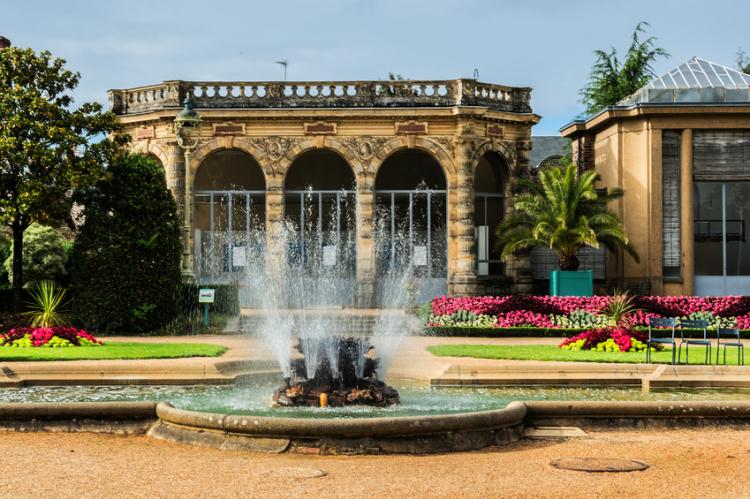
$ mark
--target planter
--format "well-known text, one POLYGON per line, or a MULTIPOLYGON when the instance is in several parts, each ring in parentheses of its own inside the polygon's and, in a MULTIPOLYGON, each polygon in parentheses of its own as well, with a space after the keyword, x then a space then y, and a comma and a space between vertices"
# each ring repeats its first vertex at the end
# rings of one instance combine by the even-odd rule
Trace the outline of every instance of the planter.
POLYGON ((593 274, 591 270, 568 271, 555 270, 551 272, 550 279, 550 289, 549 294, 552 296, 593 296, 593 274))

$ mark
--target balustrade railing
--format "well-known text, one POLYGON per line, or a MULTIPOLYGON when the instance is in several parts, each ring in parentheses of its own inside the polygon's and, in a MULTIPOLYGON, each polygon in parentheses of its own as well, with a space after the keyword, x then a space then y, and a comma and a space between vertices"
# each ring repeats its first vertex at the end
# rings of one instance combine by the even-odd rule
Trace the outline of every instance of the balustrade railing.
POLYGON ((488 84, 469 79, 452 80, 420 80, 289 82, 284 81, 268 82, 205 82, 167 81, 161 84, 135 88, 109 91, 110 109, 118 115, 135 114, 179 107, 181 102, 187 96, 191 96, 196 108, 328 108, 381 107, 426 107, 485 106, 493 109, 523 113, 531 112, 530 103, 530 89, 488 84))

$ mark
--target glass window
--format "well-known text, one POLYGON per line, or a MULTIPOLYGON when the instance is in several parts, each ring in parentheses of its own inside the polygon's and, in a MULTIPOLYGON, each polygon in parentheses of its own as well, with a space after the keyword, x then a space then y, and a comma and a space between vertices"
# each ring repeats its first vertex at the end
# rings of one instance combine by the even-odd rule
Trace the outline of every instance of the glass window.
POLYGON ((726 208, 726 242, 727 262, 726 267, 727 275, 733 276, 750 275, 750 242, 747 237, 747 220, 750 215, 750 182, 732 182, 725 184, 726 208))
POLYGON ((695 182, 693 201, 695 253, 695 275, 723 275, 722 247, 723 243, 722 224, 722 182, 695 182))

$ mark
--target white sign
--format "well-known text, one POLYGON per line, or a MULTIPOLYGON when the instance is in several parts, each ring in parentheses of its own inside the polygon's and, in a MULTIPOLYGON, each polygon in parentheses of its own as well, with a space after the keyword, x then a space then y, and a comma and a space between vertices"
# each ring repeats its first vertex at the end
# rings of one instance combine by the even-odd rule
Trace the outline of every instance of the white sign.
POLYGON ((337 262, 337 247, 333 245, 323 246, 323 265, 329 267, 335 266, 337 262))
POLYGON ((245 246, 234 246, 232 256, 232 263, 233 267, 243 267, 247 265, 246 250, 245 246))
POLYGON ((413 246, 413 264, 416 266, 427 266, 427 246, 413 246))
POLYGON ((214 289, 206 288, 200 288, 199 291, 199 303, 214 303, 214 299, 215 291, 214 289))

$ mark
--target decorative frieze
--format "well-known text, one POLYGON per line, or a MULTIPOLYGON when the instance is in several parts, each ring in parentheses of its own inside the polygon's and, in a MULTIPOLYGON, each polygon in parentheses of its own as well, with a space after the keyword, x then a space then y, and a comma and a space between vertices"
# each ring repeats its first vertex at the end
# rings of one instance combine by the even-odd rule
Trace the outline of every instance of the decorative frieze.
POLYGON ((422 122, 408 121, 410 122, 395 123, 395 133, 398 135, 422 135, 428 133, 428 126, 427 122, 422 122))
POLYGON ((147 126, 146 125, 136 128, 135 132, 135 136, 136 140, 151 139, 155 137, 155 131, 154 126, 147 126))
POLYGON ((223 123, 220 124, 213 124, 213 136, 238 135, 245 135, 245 124, 223 123))
POLYGON ((335 135, 337 132, 337 127, 336 123, 332 123, 328 122, 319 121, 315 123, 304 123, 304 131, 306 135, 335 135))

